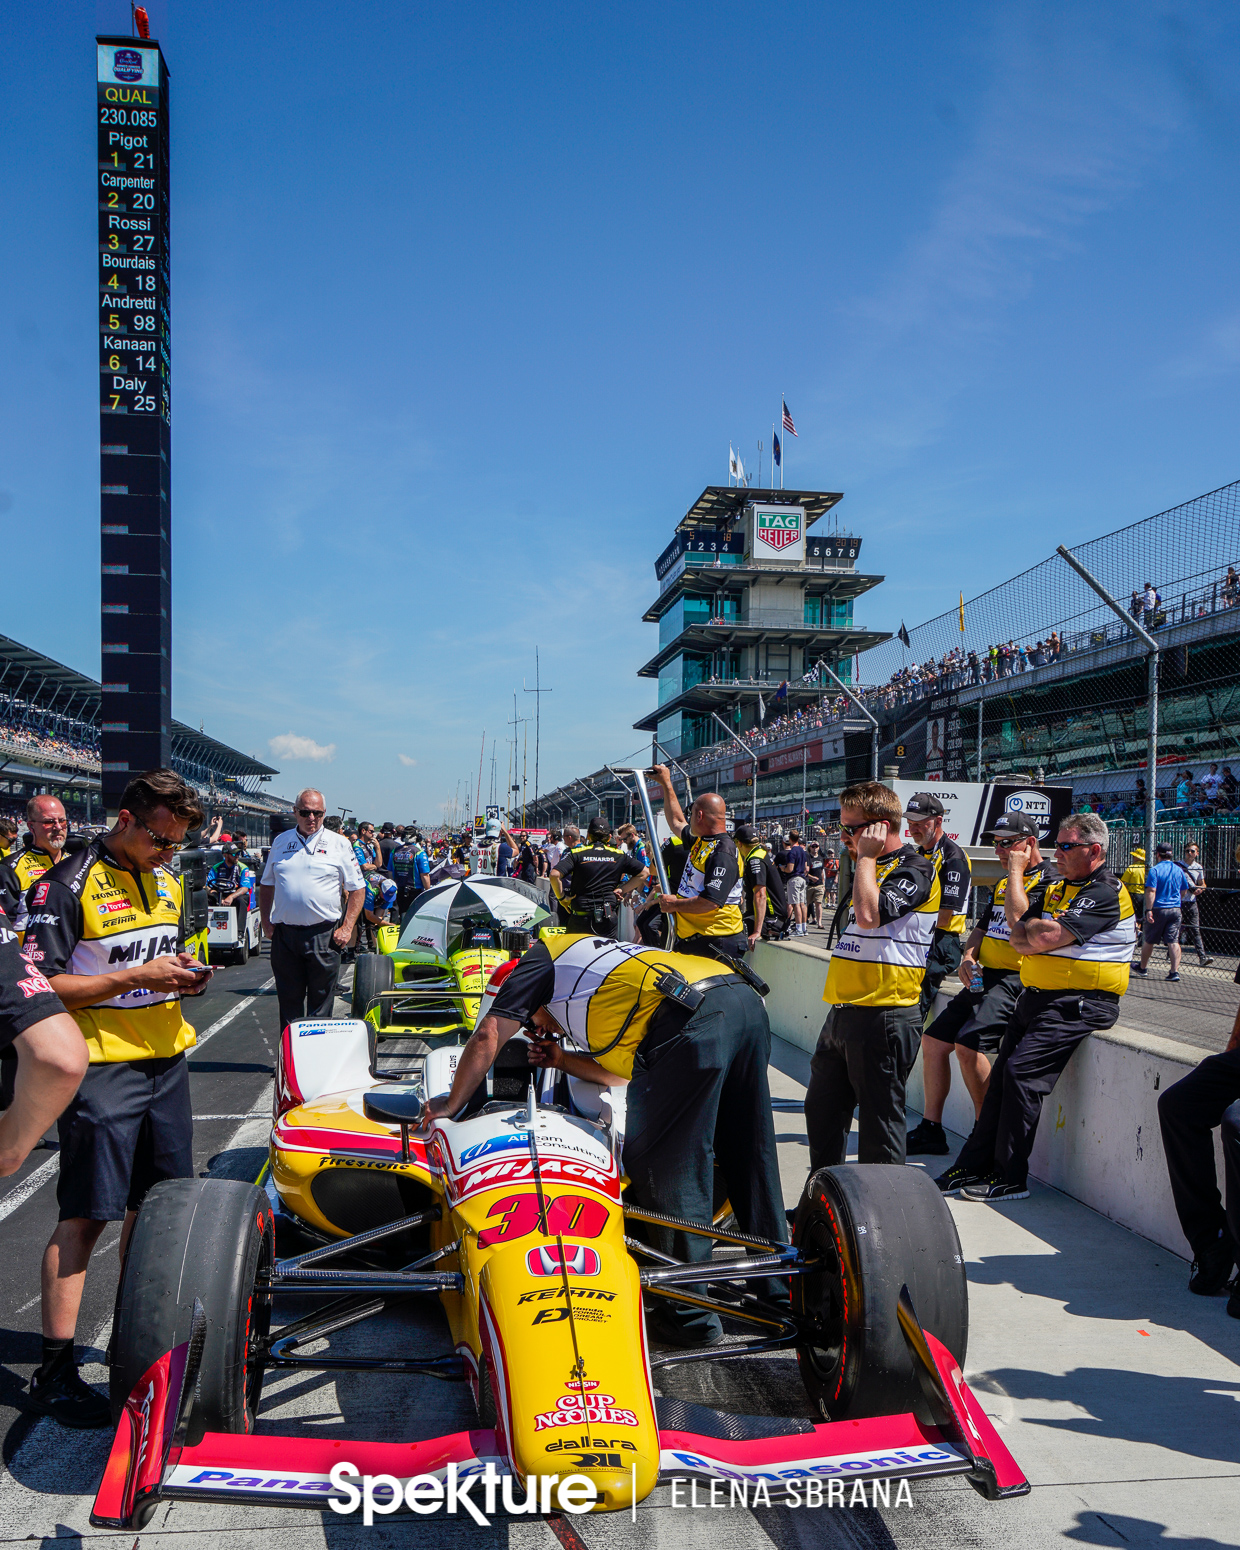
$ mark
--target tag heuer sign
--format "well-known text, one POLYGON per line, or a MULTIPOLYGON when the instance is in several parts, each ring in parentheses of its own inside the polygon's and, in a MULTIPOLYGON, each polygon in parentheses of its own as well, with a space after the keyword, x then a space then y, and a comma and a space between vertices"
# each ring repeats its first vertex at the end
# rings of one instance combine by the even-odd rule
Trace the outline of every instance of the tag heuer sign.
POLYGON ((755 556, 773 558, 777 555, 784 559, 797 558, 804 554, 804 512, 802 507, 777 507, 769 508, 755 507, 754 515, 753 541, 755 556))

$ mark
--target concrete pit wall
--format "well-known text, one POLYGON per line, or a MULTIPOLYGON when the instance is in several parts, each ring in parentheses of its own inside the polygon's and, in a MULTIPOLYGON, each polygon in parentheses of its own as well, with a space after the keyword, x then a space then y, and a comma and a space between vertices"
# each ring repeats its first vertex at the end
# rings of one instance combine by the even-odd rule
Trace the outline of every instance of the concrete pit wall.
MULTIPOLYGON (((1158 1095, 1196 1066, 1209 1052, 1123 1026, 1122 1020, 1108 1033, 1091 1035, 1081 1043, 1044 1107, 1031 1160, 1032 1175, 1186 1259, 1193 1257, 1175 1216, 1156 1109, 1158 1095)), ((766 1003, 773 1033, 809 1052, 813 1051, 826 1011, 822 996, 830 954, 802 942, 759 943, 752 960, 756 972, 772 987, 766 1003)), ((944 1114, 946 1128, 966 1136, 973 1124, 973 1108, 953 1059, 953 1079, 944 1114)), ((920 1055, 908 1082, 908 1107, 921 1112, 925 1100, 920 1055)), ((1217 1178, 1223 1179, 1221 1144, 1215 1131, 1217 1178)))

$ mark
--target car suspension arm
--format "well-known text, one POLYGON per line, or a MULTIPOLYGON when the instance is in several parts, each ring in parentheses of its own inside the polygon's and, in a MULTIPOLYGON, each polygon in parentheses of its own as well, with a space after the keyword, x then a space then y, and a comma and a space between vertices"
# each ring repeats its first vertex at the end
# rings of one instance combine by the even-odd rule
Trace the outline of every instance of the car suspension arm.
POLYGON ((625 1205, 623 1209, 626 1218, 677 1231, 686 1232, 748 1247, 758 1248, 768 1253, 782 1254, 787 1251, 787 1245, 773 1242, 742 1233, 726 1231, 710 1226, 680 1218, 652 1212, 637 1206, 625 1205))
POLYGON ((274 1269, 277 1277, 379 1240, 439 1219, 441 1209, 436 1206, 427 1210, 375 1228, 357 1235, 337 1240, 292 1258, 278 1261, 274 1269))

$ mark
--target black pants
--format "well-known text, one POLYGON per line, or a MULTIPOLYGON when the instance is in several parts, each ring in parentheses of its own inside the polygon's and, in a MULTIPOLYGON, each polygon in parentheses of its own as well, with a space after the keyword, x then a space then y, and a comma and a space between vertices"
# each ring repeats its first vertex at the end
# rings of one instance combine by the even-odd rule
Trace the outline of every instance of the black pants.
POLYGON ((331 938, 337 923, 333 921, 309 926, 298 926, 280 923, 275 925, 272 938, 271 967, 276 983, 281 1028, 302 1018, 331 1018, 342 953, 331 938))
MULTIPOLYGON (((751 988, 739 981, 710 987, 701 1005, 689 1017, 673 1006, 660 1009, 638 1049, 627 1097, 627 1129, 623 1157, 636 1203, 655 1211, 709 1225, 714 1211, 713 1174, 717 1164, 738 1222, 744 1231, 781 1243, 787 1239, 767 1073, 772 1040, 763 1002, 751 988)), ((711 1258, 710 1238, 647 1227, 648 1242, 686 1262, 711 1258)), ((719 1327, 716 1314, 661 1299, 666 1314, 700 1337, 719 1327)), ((771 1283, 758 1283, 769 1296, 786 1297, 786 1289, 771 1283)))
POLYGON ((721 952, 729 959, 741 959, 748 951, 748 937, 743 931, 734 935, 720 936, 708 936, 698 933, 689 936, 681 937, 678 932, 674 950, 679 953, 714 958, 721 952))
POLYGON ((1097 991, 1084 992, 1025 988, 1018 998, 992 1070, 981 1113, 956 1162, 980 1174, 999 1169, 1008 1183, 1023 1187, 1028 1179, 1028 1164, 1044 1099, 1052 1090, 1074 1051, 1088 1033, 1109 1029, 1118 1018, 1119 996, 1097 991))
POLYGON ((1199 901, 1195 898, 1182 900, 1181 909, 1182 914, 1180 936, 1181 945, 1195 951, 1200 959, 1204 959, 1207 955, 1201 932, 1200 922, 1199 901))
POLYGON ((666 918, 657 903, 644 909, 636 916, 635 923, 639 938, 644 945, 661 948, 666 944, 666 918))
POLYGON ((944 979, 958 969, 963 951, 963 939, 955 932, 935 927, 932 944, 928 954, 922 985, 919 1006, 923 1022, 944 979))
POLYGON ((1207 1057, 1193 1071, 1162 1093, 1158 1101, 1159 1119, 1172 1190, 1180 1224, 1196 1256, 1215 1241, 1225 1226, 1235 1244, 1240 1244, 1240 1049, 1207 1057), (1220 1125, 1224 1156, 1226 1212, 1220 1199, 1211 1131, 1220 1125))
POLYGON ((811 1169, 844 1164, 854 1109, 859 1111, 858 1162, 902 1164, 906 1161, 905 1091, 907 1078, 918 1054, 922 1019, 918 1006, 882 1007, 840 1005, 830 1008, 811 1061, 811 1076, 804 1103, 811 1169))

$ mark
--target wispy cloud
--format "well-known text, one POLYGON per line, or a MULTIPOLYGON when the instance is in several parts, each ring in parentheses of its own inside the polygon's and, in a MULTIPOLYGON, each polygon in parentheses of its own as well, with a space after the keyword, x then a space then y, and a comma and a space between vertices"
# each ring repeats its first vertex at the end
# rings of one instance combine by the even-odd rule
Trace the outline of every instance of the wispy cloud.
POLYGON ((397 756, 400 763, 407 767, 416 767, 418 760, 400 752, 397 756))
POLYGON ((287 760, 331 763, 336 757, 336 743, 322 745, 312 739, 289 732, 284 734, 279 734, 269 739, 268 746, 276 757, 287 760))

